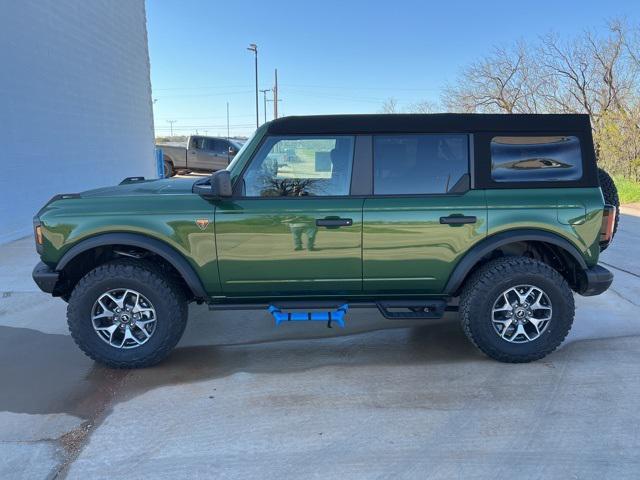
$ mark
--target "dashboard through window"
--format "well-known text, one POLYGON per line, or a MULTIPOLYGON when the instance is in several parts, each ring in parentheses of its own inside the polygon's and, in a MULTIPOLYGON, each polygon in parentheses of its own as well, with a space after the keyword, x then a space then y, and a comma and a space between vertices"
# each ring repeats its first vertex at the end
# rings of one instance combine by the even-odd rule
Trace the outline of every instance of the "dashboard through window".
POLYGON ((468 173, 468 161, 469 155, 468 136, 463 134, 421 134, 406 135, 375 136, 373 145, 374 161, 374 194, 379 195, 445 194, 449 192, 463 176, 468 173))
POLYGON ((320 136, 318 137, 268 137, 253 159, 243 178, 244 197, 293 197, 316 196, 349 196, 354 150, 354 136, 320 136))

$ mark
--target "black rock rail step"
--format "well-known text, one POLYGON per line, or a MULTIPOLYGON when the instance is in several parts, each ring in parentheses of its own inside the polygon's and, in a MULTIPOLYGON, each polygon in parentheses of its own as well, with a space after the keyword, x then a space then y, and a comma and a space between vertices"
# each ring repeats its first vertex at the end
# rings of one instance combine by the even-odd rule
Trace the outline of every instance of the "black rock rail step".
POLYGON ((447 304, 446 300, 419 300, 396 299, 392 300, 379 301, 376 303, 379 310, 384 317, 388 319, 437 319, 442 317, 447 309, 447 304))

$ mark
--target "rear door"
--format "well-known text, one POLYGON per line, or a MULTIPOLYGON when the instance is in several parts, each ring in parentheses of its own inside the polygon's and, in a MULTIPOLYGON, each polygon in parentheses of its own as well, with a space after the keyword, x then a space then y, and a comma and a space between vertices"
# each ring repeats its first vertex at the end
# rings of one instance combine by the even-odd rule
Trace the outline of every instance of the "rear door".
POLYGON ((363 289, 366 294, 441 294, 455 265, 471 246, 486 236, 487 229, 485 192, 469 189, 470 136, 465 134, 413 134, 409 135, 377 135, 373 137, 373 195, 365 200, 363 210, 363 289))
POLYGON ((301 136, 267 137, 243 174, 232 198, 218 203, 215 215, 215 225, 220 279, 223 293, 228 296, 272 297, 276 296, 356 294, 362 291, 362 211, 363 199, 350 197, 351 176, 355 147, 355 136, 301 136))

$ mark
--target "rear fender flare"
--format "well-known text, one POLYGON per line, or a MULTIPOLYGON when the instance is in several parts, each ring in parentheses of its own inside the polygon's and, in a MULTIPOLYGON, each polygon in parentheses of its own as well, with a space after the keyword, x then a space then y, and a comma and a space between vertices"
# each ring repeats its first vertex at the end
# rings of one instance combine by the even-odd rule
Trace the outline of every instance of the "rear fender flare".
POLYGON ((499 247, 512 243, 527 241, 536 241, 548 243, 557 246, 561 248, 575 260, 582 270, 586 270, 588 267, 580 251, 570 242, 566 239, 554 233, 539 230, 527 229, 521 229, 517 230, 511 230, 498 233, 484 239, 478 243, 469 251, 464 256, 458 263, 451 274, 445 287, 445 293, 448 295, 454 295, 459 289, 468 275, 474 267, 483 257, 499 247))

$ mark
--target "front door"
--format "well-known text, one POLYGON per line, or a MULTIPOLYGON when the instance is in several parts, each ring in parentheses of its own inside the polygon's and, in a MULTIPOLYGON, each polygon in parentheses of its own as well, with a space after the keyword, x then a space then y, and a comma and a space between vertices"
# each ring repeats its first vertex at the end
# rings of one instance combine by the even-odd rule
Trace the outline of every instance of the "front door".
POLYGON ((374 136, 373 145, 373 196, 365 200, 363 218, 363 289, 365 293, 399 295, 440 294, 456 264, 471 246, 485 237, 487 232, 485 191, 469 190, 469 137, 463 134, 434 135, 394 135, 374 136))
POLYGON ((193 136, 190 139, 187 152, 187 165, 188 169, 193 169, 197 170, 201 169, 205 169, 208 162, 207 161, 204 148, 205 148, 205 137, 193 136))
POLYGON ((362 211, 363 199, 349 197, 354 149, 354 136, 288 137, 268 137, 255 155, 237 187, 238 195, 217 205, 215 216, 219 272, 223 293, 228 296, 272 297, 276 296, 358 294, 362 289, 362 211))
POLYGON ((205 141, 205 147, 207 158, 207 168, 213 171, 223 170, 229 165, 229 146, 227 141, 221 139, 207 138, 205 141))

